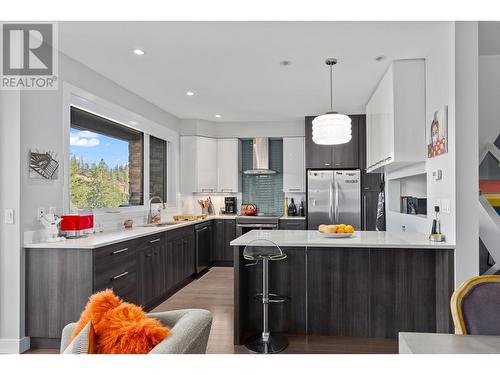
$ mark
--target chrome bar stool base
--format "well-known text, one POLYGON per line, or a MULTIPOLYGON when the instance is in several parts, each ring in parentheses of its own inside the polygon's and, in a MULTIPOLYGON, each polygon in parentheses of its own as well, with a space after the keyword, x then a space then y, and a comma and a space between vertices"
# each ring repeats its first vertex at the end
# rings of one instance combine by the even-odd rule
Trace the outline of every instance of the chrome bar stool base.
POLYGON ((245 343, 246 348, 255 353, 271 354, 280 352, 287 348, 288 344, 287 338, 279 334, 274 333, 270 333, 267 340, 263 339, 262 332, 247 339, 245 343))

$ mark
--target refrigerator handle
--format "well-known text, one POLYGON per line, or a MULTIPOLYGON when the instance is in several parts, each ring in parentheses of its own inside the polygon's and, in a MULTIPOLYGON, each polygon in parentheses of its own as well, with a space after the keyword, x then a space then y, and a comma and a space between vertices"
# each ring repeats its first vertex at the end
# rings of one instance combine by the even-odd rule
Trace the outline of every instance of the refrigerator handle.
POLYGON ((338 223, 339 217, 338 219, 339 211, 339 186, 337 181, 334 177, 335 191, 335 222, 338 223))
POLYGON ((329 188, 329 213, 328 211, 330 223, 333 223, 334 221, 334 205, 333 207, 334 201, 334 191, 333 182, 331 182, 329 188))

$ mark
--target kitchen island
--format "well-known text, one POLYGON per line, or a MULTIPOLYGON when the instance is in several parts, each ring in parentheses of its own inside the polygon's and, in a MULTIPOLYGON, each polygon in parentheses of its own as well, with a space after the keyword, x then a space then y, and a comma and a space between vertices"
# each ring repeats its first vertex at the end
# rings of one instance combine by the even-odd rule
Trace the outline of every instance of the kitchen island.
POLYGON ((399 331, 447 333, 452 332, 452 321, 449 309, 449 301, 454 287, 454 248, 452 244, 430 242, 426 235, 417 233, 373 232, 356 232, 352 238, 324 238, 317 231, 295 230, 254 230, 232 241, 234 256, 234 343, 240 346, 248 334, 262 330, 262 304, 253 296, 261 291, 262 268, 260 263, 255 266, 247 266, 249 262, 243 259, 243 248, 248 245, 269 246, 277 244, 288 257, 284 260, 269 263, 269 291, 285 296, 288 301, 280 304, 271 304, 269 314, 270 330, 290 334, 330 335, 343 336, 396 338, 399 331))

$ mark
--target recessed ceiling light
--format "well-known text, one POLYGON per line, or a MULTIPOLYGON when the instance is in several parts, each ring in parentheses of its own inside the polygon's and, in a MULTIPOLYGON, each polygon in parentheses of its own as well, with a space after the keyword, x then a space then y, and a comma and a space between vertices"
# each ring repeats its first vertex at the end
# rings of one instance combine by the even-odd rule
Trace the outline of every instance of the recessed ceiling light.
POLYGON ((280 62, 280 65, 284 66, 288 66, 292 64, 292 62, 288 60, 284 60, 280 62))
POLYGON ((145 54, 145 52, 143 50, 139 49, 135 49, 134 48, 133 53, 140 56, 145 54))
POLYGON ((219 114, 215 114, 216 119, 217 118, 221 118, 221 115, 219 114))
POLYGON ((191 91, 187 91, 186 94, 188 96, 194 96, 195 94, 195 93, 191 91))
POLYGON ((378 56, 374 59, 379 62, 385 60, 386 58, 386 56, 382 55, 378 56))
POLYGON ((133 120, 129 122, 131 126, 132 125, 137 125, 137 122, 133 120))

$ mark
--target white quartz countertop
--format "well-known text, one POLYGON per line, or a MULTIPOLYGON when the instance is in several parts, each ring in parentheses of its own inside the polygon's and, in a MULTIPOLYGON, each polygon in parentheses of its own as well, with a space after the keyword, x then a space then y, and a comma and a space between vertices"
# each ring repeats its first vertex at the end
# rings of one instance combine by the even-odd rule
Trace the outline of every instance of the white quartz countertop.
POLYGON ((346 247, 369 248, 405 248, 454 249, 454 245, 446 242, 436 243, 429 240, 428 235, 412 232, 388 232, 366 231, 358 231, 350 238, 328 238, 322 237, 318 231, 314 230, 253 230, 231 241, 230 245, 235 246, 243 246, 248 245, 252 240, 256 244, 264 246, 267 244, 271 246, 271 242, 255 240, 264 239, 269 240, 280 246, 299 247, 346 247))
POLYGON ((57 242, 44 242, 28 243, 23 246, 26 248, 35 248, 46 249, 50 248, 73 249, 93 249, 121 242, 176 229, 209 221, 215 219, 235 219, 237 215, 212 215, 203 220, 189 221, 182 221, 172 225, 151 227, 135 226, 130 229, 126 229, 111 231, 107 231, 88 235, 88 236, 75 239, 68 239, 57 242))

